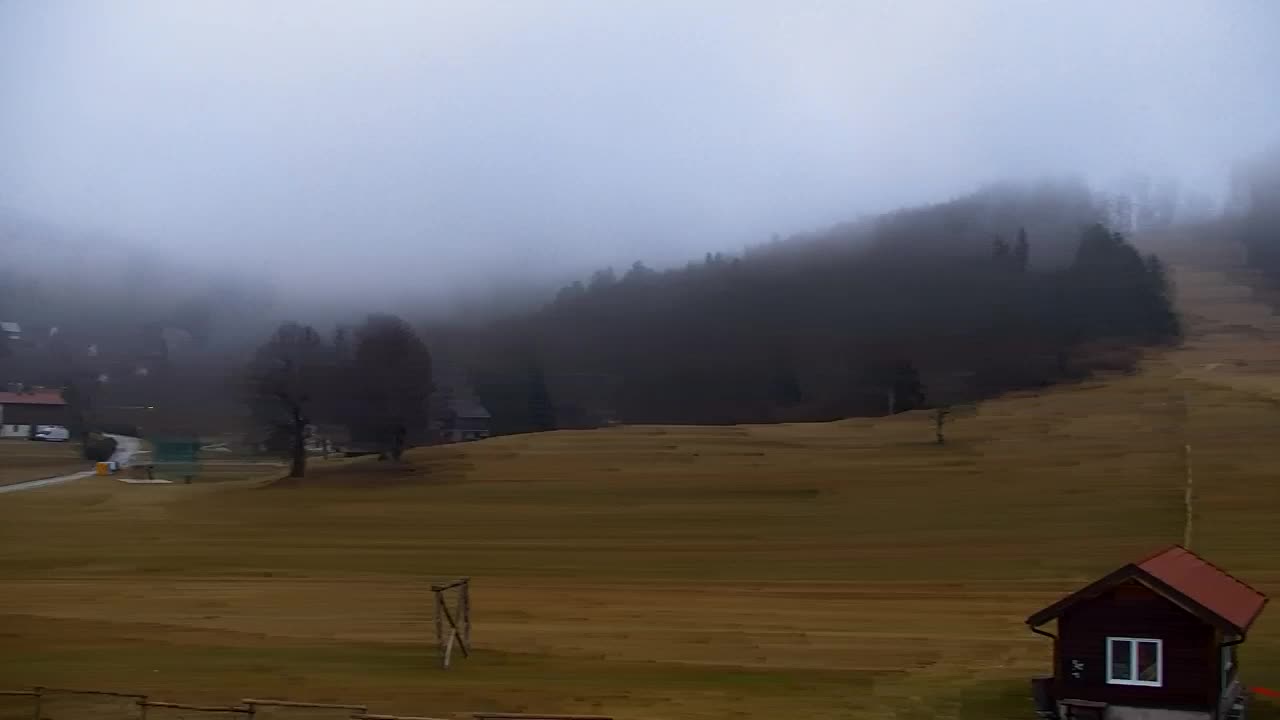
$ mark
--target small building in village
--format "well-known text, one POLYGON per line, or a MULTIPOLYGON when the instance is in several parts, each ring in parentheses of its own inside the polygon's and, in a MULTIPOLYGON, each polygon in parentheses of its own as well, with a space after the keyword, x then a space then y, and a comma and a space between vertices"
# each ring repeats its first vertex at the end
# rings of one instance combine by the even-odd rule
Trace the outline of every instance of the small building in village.
POLYGON ((1030 616, 1026 621, 1032 630, 1053 640, 1054 676, 1031 681, 1038 716, 1045 718, 1104 720, 1237 720, 1243 716, 1249 698, 1239 679, 1237 651, 1268 599, 1261 593, 1183 547, 1173 546, 1141 561, 1124 566, 1030 616), (1043 628, 1056 620, 1056 633, 1043 628))
POLYGON ((491 432, 491 416, 487 409, 477 400, 473 399, 460 401, 453 399, 438 427, 438 438, 444 442, 462 442, 483 439, 489 437, 491 432))
POLYGON ((491 433, 491 414, 481 402, 466 373, 461 367, 441 358, 433 362, 432 375, 433 390, 429 410, 431 432, 434 442, 449 443, 479 440, 489 437, 491 433))
POLYGON ((29 391, 0 392, 0 437, 11 438, 28 438, 35 434, 37 427, 44 425, 68 425, 68 410, 59 390, 34 390, 29 391))

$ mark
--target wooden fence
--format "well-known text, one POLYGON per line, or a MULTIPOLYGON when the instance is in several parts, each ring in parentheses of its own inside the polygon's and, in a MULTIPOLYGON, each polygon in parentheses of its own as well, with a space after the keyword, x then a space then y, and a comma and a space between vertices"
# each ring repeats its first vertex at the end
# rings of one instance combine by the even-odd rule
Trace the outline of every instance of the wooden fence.
POLYGON ((369 714, 369 706, 365 704, 316 703, 274 699, 243 698, 237 705, 209 705, 153 701, 146 694, 98 690, 58 688, 39 686, 23 690, 0 690, 0 697, 30 698, 32 704, 29 717, 33 720, 72 720, 46 717, 45 712, 51 697, 60 695, 113 697, 132 701, 138 710, 138 720, 148 720, 149 711, 154 709, 171 710, 229 716, 234 720, 254 720, 260 709, 267 707, 339 710, 347 711, 349 720, 462 720, 466 718, 473 720, 614 720, 611 716, 595 715, 545 714, 489 712, 449 713, 443 716, 421 716, 378 714, 369 714))

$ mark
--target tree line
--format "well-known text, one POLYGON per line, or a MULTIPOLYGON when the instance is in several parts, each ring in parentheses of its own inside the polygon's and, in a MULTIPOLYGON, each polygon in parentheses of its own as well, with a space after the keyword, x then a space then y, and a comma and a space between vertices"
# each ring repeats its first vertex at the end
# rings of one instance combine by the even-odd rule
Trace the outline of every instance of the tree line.
POLYGON ((1086 195, 1074 187, 1052 186, 1020 193, 1003 189, 840 227, 828 233, 779 240, 735 257, 713 254, 683 268, 658 272, 638 262, 621 275, 607 268, 563 288, 547 307, 474 330, 465 342, 479 393, 507 432, 599 424, 603 419, 629 423, 728 423, 818 420, 899 412, 927 405, 941 406, 1082 376, 1106 362, 1101 346, 1131 347, 1170 341, 1180 332, 1162 265, 1156 256, 1142 256, 1124 236, 1107 228, 1086 195), (563 387, 572 378, 594 378, 595 414, 584 412, 582 394, 563 387))

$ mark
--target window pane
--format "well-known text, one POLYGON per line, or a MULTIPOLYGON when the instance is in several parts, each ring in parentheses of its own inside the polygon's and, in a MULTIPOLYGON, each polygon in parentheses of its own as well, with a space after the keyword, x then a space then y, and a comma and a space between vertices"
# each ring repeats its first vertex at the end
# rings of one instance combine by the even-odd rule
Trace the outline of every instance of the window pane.
POLYGON ((1111 667, 1109 669, 1109 679, 1116 680, 1132 680, 1131 659, 1131 642, 1124 640, 1110 640, 1111 667))
POLYGON ((1159 680, 1159 644, 1154 642, 1137 642, 1138 668, 1138 680, 1149 682, 1155 682, 1159 680))

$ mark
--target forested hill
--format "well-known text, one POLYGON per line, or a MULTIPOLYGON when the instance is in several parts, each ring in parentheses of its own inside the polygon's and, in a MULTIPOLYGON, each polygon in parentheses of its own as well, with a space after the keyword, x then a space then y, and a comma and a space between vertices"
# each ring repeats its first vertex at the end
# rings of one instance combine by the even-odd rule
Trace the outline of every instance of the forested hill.
POLYGON ((543 310, 488 326, 465 342, 479 391, 501 432, 588 425, 611 420, 635 423, 729 423, 827 419, 904 410, 925 404, 949 404, 1084 375, 1108 360, 1097 348, 1161 343, 1177 336, 1179 326, 1170 306, 1163 269, 1156 257, 1143 258, 1124 237, 1108 229, 1083 186, 998 187, 946 203, 892 213, 828 231, 775 242, 732 258, 715 254, 681 269, 657 272, 638 263, 620 276, 607 269, 565 288, 543 310))
POLYGON ((1271 283, 1280 285, 1280 146, 1260 155, 1237 169, 1232 207, 1226 221, 1228 233, 1245 247, 1249 264, 1262 271, 1271 283))

